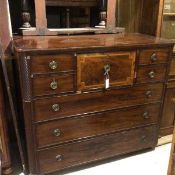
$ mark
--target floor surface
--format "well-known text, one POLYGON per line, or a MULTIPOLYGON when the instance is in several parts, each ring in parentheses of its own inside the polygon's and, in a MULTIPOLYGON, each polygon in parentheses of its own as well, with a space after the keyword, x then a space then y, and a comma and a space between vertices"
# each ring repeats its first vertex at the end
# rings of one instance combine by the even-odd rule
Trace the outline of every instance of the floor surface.
POLYGON ((68 174, 69 175, 167 175, 168 164, 169 160, 171 145, 171 144, 161 146, 157 147, 154 151, 152 151, 134 156, 117 161, 109 163, 95 167, 68 174))

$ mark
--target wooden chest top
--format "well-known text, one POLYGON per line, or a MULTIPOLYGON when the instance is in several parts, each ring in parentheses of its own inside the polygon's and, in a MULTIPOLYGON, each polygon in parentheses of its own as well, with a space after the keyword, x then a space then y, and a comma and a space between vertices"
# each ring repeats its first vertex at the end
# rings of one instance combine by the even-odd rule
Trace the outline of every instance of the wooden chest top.
POLYGON ((38 51, 36 52, 44 51, 48 52, 49 51, 80 51, 86 49, 86 51, 96 49, 104 51, 113 48, 121 50, 123 48, 129 48, 127 47, 133 48, 152 47, 157 46, 155 47, 161 46, 159 47, 168 46, 173 46, 173 42, 169 40, 163 39, 141 34, 127 34, 121 35, 111 34, 108 34, 104 35, 93 35, 71 36, 57 36, 59 37, 51 36, 29 36, 16 38, 14 41, 14 47, 17 52, 29 52, 38 51))

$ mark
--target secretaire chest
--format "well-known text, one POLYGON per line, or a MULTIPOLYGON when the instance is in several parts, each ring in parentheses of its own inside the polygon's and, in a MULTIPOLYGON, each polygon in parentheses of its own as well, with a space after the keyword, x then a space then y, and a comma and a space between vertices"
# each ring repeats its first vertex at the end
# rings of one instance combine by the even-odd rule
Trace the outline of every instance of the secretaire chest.
POLYGON ((164 92, 173 44, 166 40, 138 34, 127 34, 123 35, 95 35, 60 37, 23 37, 14 41, 14 46, 19 73, 23 105, 23 110, 26 132, 29 166, 29 170, 31 174, 45 174, 96 161, 148 148, 154 148, 157 143, 159 126, 162 110, 162 104, 164 97, 164 92))

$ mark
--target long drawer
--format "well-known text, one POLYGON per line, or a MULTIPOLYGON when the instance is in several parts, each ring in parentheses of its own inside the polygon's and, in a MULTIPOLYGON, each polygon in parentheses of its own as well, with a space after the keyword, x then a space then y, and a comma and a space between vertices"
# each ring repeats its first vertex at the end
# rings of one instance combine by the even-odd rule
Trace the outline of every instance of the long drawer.
POLYGON ((38 157, 40 170, 43 174, 51 172, 74 166, 91 162, 98 160, 115 156, 132 152, 147 148, 150 148, 155 146, 157 139, 157 126, 148 126, 150 127, 145 127, 138 129, 134 129, 132 130, 110 135, 98 137, 94 139, 90 139, 85 141, 79 142, 63 145, 57 147, 44 150, 38 152, 38 157))
POLYGON ((58 97, 54 97, 35 100, 33 103, 34 113, 34 120, 37 121, 41 121, 59 118, 62 118, 74 115, 81 115, 87 113, 91 113, 99 111, 103 111, 115 108, 119 108, 131 106, 136 106, 134 105, 160 101, 162 96, 163 84, 147 84, 145 85, 144 85, 120 89, 117 90, 115 89, 107 91, 103 91, 87 93, 78 94, 58 97))
POLYGON ((109 133, 121 130, 129 129, 130 128, 142 126, 158 122, 158 118, 159 114, 160 104, 155 104, 153 105, 147 105, 129 108, 125 108, 122 110, 105 112, 94 115, 90 115, 86 116, 69 118, 70 119, 64 119, 56 121, 39 124, 36 127, 36 131, 37 143, 39 148, 41 147, 50 146, 58 143, 62 143, 68 141, 72 141, 77 140, 83 138, 87 138, 95 136, 109 133))

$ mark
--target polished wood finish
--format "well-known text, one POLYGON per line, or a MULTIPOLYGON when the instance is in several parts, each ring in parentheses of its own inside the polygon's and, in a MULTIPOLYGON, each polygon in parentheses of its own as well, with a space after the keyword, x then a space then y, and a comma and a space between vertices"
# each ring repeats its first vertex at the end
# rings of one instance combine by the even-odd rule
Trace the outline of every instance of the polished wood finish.
POLYGON ((74 75, 72 74, 68 74, 70 75, 55 75, 51 76, 35 77, 32 80, 33 88, 33 96, 51 95, 62 93, 70 92, 74 92, 75 90, 75 86, 74 75), (52 84, 55 82, 57 84, 55 88, 55 90, 52 86, 52 84))
POLYGON ((120 26, 125 27, 127 32, 131 33, 135 32, 140 33, 147 34, 155 36, 160 37, 162 22, 163 15, 164 0, 130 0, 126 1, 118 0, 117 11, 118 9, 117 14, 116 16, 118 25, 116 26, 120 26))
POLYGON ((0 0, 0 27, 1 25, 0 34, 0 39, 2 43, 3 50, 6 51, 7 51, 7 50, 9 47, 11 40, 12 36, 11 35, 11 27, 10 23, 9 8, 8 0, 0 0))
MULTIPOLYGON (((172 134, 173 133, 174 119, 175 121, 174 114, 175 108, 173 102, 174 97, 175 79, 175 72, 174 55, 172 55, 172 60, 169 73, 168 82, 167 86, 166 87, 166 92, 164 104, 163 110, 163 114, 161 124, 160 137, 161 137, 172 134)), ((157 27, 156 36, 159 37, 163 36, 162 29, 164 26, 163 27, 164 13, 164 8, 165 0, 160 0, 159 3, 159 10, 157 23, 157 27)))
POLYGON ((124 28, 117 28, 116 25, 116 8, 117 0, 108 0, 107 3, 107 15, 104 20, 108 21, 107 22, 106 27, 105 24, 102 28, 100 27, 90 27, 90 26, 83 28, 69 28, 69 20, 67 21, 67 25, 68 29, 60 28, 62 29, 50 29, 47 27, 46 8, 47 5, 61 5, 69 7, 74 6, 78 6, 83 7, 81 6, 87 5, 86 8, 89 7, 96 5, 94 4, 98 5, 98 1, 86 1, 82 0, 76 1, 63 1, 45 0, 35 0, 35 6, 36 28, 32 28, 27 30, 23 30, 23 35, 41 35, 39 36, 48 35, 52 35, 67 34, 94 33, 124 33, 124 28), (113 4, 112 6, 110 5, 113 4))
POLYGON ((117 4, 117 0, 108 0, 107 3, 107 27, 106 25, 107 29, 108 30, 112 30, 116 28, 116 12, 117 4))
POLYGON ((167 60, 169 51, 166 49, 156 49, 158 50, 152 49, 147 49, 149 50, 144 50, 140 53, 139 58, 140 56, 139 64, 142 65, 157 64, 161 63, 165 63, 169 60, 167 60))
POLYGON ((136 82, 139 83, 151 82, 158 81, 164 81, 166 74, 166 66, 164 65, 155 65, 157 66, 153 65, 155 66, 150 66, 144 67, 146 66, 141 67, 141 65, 138 69, 137 78, 136 82))
POLYGON ((156 36, 157 36, 158 28, 157 24, 160 23, 157 21, 161 19, 160 18, 159 16, 161 12, 161 1, 163 0, 142 0, 141 12, 140 17, 141 15, 139 22, 139 32, 142 33, 151 35, 156 36))
POLYGON ((173 57, 171 63, 169 75, 169 80, 171 81, 175 80, 175 57, 173 57))
POLYGON ((165 99, 164 104, 163 115, 161 123, 161 130, 160 135, 163 136, 168 135, 172 133, 174 128, 174 119, 175 103, 175 81, 173 82, 169 82, 167 85, 165 99))
POLYGON ((47 23, 46 12, 46 7, 45 0, 41 0, 39 1, 35 0, 34 3, 35 1, 35 5, 36 21, 36 28, 41 35, 44 34, 45 31, 47 27, 47 23))
MULTIPOLYGON (((4 84, 2 73, 2 68, 0 64, 0 155, 0 174, 11 174, 12 172, 10 155, 9 144, 9 140, 7 126, 7 115, 5 109, 5 105, 4 88, 4 84)), ((10 50, 11 37, 11 28, 9 12, 9 4, 8 0, 0 0, 0 44, 0 59, 3 59, 2 56, 2 49, 4 53, 4 54, 8 54, 10 50)))
POLYGON ((163 15, 164 4, 165 0, 159 0, 159 9, 157 23, 156 36, 161 37, 161 32, 162 28, 161 30, 162 25, 163 15))
POLYGON ((86 163, 90 161, 91 162, 99 160, 110 157, 113 157, 117 155, 125 154, 131 152, 149 147, 154 147, 156 143, 155 141, 156 135, 156 129, 158 129, 154 126, 150 126, 148 127, 144 127, 141 129, 137 129, 130 131, 126 131, 121 133, 113 134, 92 139, 78 143, 58 146, 58 147, 38 152, 40 169, 41 172, 44 173, 52 172, 54 170, 58 170, 70 167, 77 165, 81 165, 86 163), (60 155, 60 159, 56 158, 60 155), (95 153, 95 158, 94 156, 95 153))
POLYGON ((110 79, 110 85, 111 87, 116 86, 128 85, 132 85, 134 80, 135 61, 136 53, 134 52, 119 52, 117 53, 93 54, 83 55, 77 55, 77 82, 78 90, 84 90, 102 87, 104 87, 105 76, 109 75, 110 79), (106 72, 105 67, 105 66, 109 67, 109 72, 106 72))
POLYGON ((0 148, 2 151, 2 163, 1 161, 2 174, 10 174, 12 173, 11 164, 9 148, 8 138, 7 125, 7 119, 5 115, 5 105, 4 98, 3 94, 4 94, 2 87, 2 76, 0 76, 0 148))
POLYGON ((168 82, 166 86, 166 91, 164 104, 163 113, 161 124, 160 136, 164 136, 172 134, 173 132, 174 127, 175 123, 174 124, 175 118, 174 114, 175 108, 174 102, 175 100, 175 58, 173 54, 170 67, 168 79, 168 82))
POLYGON ((24 118, 26 132, 29 168, 30 174, 45 174, 88 163, 148 148, 154 148, 157 143, 161 114, 162 116, 162 106, 165 94, 165 86, 168 76, 167 72, 170 64, 170 55, 172 51, 173 43, 167 40, 139 34, 134 34, 116 35, 112 34, 110 35, 95 35, 60 37, 25 37, 17 38, 13 43, 19 72, 24 118), (110 64, 109 78, 111 83, 110 88, 106 89, 101 85, 104 77, 104 65, 110 64), (131 77, 132 81, 129 83, 114 84, 122 79, 126 81, 127 77, 131 77), (88 86, 80 87, 79 83, 84 81, 88 86), (53 81, 55 86, 50 86, 53 81), (64 65, 59 69, 60 64, 64 65))
POLYGON ((88 93, 78 94, 72 95, 70 96, 54 97, 43 99, 39 99, 35 100, 34 105, 34 109, 35 113, 34 118, 37 121, 41 121, 58 118, 62 118, 74 115, 89 113, 99 111, 104 111, 110 109, 116 109, 130 106, 135 105, 150 103, 158 102, 160 101, 162 96, 163 84, 159 84, 153 85, 149 84, 151 85, 135 86, 137 87, 119 89, 115 90, 115 89, 108 91, 104 91, 88 93), (57 104, 60 106, 60 110, 55 112, 52 108, 53 104, 57 104), (149 92, 147 91, 151 92, 151 96, 149 98, 146 93, 149 92), (129 95, 129 100, 128 98, 129 95))
POLYGON ((63 55, 49 55, 35 56, 31 56, 31 71, 33 75, 38 74, 54 73, 67 72, 75 71, 76 67, 75 66, 74 56, 70 54, 71 55, 65 55, 61 54, 63 55), (56 67, 57 68, 53 69, 49 66, 52 61, 56 62, 56 67))
MULTIPOLYGON (((60 51, 61 52, 73 52, 77 53, 81 52, 86 51, 85 53, 94 51, 92 52, 98 51, 98 53, 110 50, 116 50, 114 51, 120 50, 120 51, 129 47, 131 49, 129 50, 140 48, 138 49, 146 48, 150 48, 151 46, 151 49, 159 47, 164 47, 167 49, 166 47, 172 47, 173 43, 173 42, 170 41, 165 39, 157 38, 154 37, 141 34, 126 34, 128 33, 121 35, 112 34, 94 35, 71 36, 62 36, 58 37, 50 36, 30 36, 20 37, 14 40, 15 45, 14 43, 15 51, 16 49, 19 53, 23 52, 27 53, 36 51, 34 52, 45 54, 52 51, 52 55, 56 50, 56 52, 60 51)), ((158 48, 159 52, 160 48, 158 48)))
POLYGON ((124 130, 150 124, 157 123, 159 115, 160 103, 157 104, 140 106, 136 107, 128 108, 121 110, 114 110, 106 112, 78 117, 68 118, 64 120, 52 121, 48 123, 43 123, 39 124, 36 128, 36 132, 38 143, 38 148, 57 144, 78 140, 81 138, 88 138, 105 134, 111 132, 121 131, 124 130), (77 127, 77 123, 81 123, 81 126, 77 127))

